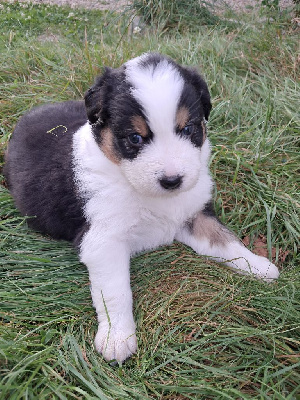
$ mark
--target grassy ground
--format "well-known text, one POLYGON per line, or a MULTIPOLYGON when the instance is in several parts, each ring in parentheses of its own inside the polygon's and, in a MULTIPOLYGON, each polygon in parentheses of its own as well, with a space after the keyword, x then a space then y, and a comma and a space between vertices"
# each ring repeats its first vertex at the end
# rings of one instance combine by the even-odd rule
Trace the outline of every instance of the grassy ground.
POLYGON ((299 133, 299 88, 297 84, 297 35, 289 23, 256 25, 245 19, 242 25, 200 27, 199 32, 185 33, 150 31, 128 38, 126 28, 129 19, 101 13, 52 8, 48 6, 30 7, 1 3, 0 16, 0 166, 9 136, 18 117, 35 104, 81 97, 103 65, 118 66, 128 59, 148 50, 162 51, 184 64, 198 66, 206 76, 213 98, 213 109, 209 125, 213 151, 211 169, 217 183, 216 206, 221 219, 255 250, 273 258, 282 270, 278 282, 271 285, 236 275, 227 269, 195 255, 190 249, 178 244, 136 257, 132 262, 132 277, 139 346, 139 352, 123 366, 111 367, 93 350, 93 338, 97 329, 95 313, 92 307, 87 273, 70 245, 43 237, 29 230, 24 220, 17 212, 5 186, 0 187, 0 399, 277 399, 299 399, 300 367, 299 258, 297 251, 299 235, 299 133))

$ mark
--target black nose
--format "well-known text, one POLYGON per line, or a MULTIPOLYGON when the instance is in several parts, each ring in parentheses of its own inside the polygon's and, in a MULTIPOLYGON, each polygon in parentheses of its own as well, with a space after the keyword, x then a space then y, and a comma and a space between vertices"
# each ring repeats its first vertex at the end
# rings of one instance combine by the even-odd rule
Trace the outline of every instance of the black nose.
POLYGON ((176 175, 178 176, 165 176, 159 180, 160 184, 163 188, 168 190, 172 190, 176 189, 180 187, 182 183, 182 176, 176 175))

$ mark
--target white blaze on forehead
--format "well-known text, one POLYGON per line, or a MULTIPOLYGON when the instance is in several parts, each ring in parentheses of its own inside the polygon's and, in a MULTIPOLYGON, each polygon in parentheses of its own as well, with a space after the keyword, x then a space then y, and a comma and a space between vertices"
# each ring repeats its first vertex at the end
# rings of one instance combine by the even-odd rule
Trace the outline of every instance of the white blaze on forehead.
POLYGON ((133 96, 143 108, 149 122, 150 128, 154 133, 173 133, 175 124, 177 107, 183 89, 184 81, 176 67, 167 60, 163 59, 156 65, 146 63, 149 54, 145 54, 126 63, 126 71, 127 81, 133 85, 131 92, 133 96))

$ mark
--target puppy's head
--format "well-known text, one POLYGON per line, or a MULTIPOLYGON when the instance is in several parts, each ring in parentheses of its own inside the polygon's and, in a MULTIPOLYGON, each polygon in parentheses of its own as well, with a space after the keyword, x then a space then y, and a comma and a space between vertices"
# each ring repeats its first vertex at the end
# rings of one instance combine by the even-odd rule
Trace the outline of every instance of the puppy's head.
POLYGON ((106 69, 103 74, 86 94, 85 99, 88 118, 92 125, 95 138, 105 155, 113 162, 118 165, 129 182, 138 192, 151 196, 160 196, 173 194, 191 189, 197 183, 202 168, 206 167, 209 155, 209 145, 206 135, 205 122, 208 118, 211 108, 210 97, 206 83, 195 70, 183 67, 166 57, 153 53, 148 53, 127 62, 119 69, 106 69))

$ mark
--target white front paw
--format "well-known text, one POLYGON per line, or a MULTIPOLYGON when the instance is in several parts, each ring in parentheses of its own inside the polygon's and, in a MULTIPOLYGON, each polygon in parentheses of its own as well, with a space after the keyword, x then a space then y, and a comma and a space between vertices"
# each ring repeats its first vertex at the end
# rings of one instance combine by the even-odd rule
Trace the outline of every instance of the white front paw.
POLYGON ((136 352, 137 348, 137 341, 135 333, 135 326, 134 322, 124 323, 120 322, 110 326, 107 322, 102 322, 104 323, 100 323, 95 339, 95 346, 98 352, 102 354, 106 361, 110 361, 115 360, 121 363, 131 356, 136 352))
POLYGON ((269 282, 279 277, 279 272, 277 267, 265 257, 259 256, 253 253, 245 247, 240 245, 240 243, 234 243, 230 248, 230 255, 233 256, 231 261, 225 263, 239 272, 243 274, 249 274, 253 275, 258 278, 269 282))
POLYGON ((252 260, 250 267, 252 273, 256 275, 260 278, 266 281, 271 281, 278 278, 279 276, 279 271, 277 267, 266 258, 261 256, 257 256, 256 255, 254 263, 252 260))
POLYGON ((273 280, 278 278, 279 274, 278 268, 266 258, 261 256, 258 256, 248 251, 248 254, 241 257, 233 260, 227 264, 237 270, 237 272, 249 274, 253 275, 258 278, 269 282, 273 280))

